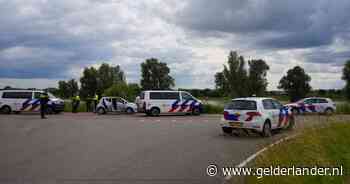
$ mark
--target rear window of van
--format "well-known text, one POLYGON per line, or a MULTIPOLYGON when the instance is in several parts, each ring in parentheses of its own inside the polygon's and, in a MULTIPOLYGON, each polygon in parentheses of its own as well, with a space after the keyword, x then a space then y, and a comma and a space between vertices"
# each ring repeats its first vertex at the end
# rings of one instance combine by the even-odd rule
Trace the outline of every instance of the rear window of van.
POLYGON ((233 100, 233 101, 226 104, 224 108, 230 110, 257 110, 257 106, 256 101, 246 100, 233 100))

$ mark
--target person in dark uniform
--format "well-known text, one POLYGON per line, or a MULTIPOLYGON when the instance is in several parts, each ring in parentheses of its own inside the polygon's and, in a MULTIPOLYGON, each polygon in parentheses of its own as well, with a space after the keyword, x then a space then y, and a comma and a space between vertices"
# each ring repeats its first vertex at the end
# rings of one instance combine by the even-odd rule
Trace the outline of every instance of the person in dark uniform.
POLYGON ((86 112, 90 112, 91 110, 91 105, 92 99, 91 98, 87 98, 86 101, 86 112))
POLYGON ((99 97, 96 93, 93 101, 94 101, 94 112, 96 112, 96 108, 98 103, 99 97))
POLYGON ((47 102, 49 101, 49 98, 47 93, 41 93, 40 96, 40 111, 41 117, 42 119, 46 119, 45 115, 46 111, 47 102))
POLYGON ((73 97, 72 104, 72 113, 77 113, 78 111, 78 110, 80 103, 80 98, 77 94, 77 96, 73 97))

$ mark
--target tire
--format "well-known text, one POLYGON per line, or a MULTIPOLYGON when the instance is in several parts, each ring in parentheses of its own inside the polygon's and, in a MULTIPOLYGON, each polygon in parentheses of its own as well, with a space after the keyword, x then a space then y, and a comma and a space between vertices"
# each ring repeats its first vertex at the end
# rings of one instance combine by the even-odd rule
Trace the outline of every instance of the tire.
POLYGON ((159 108, 153 107, 155 108, 152 108, 150 112, 151 116, 159 116, 160 112, 159 108))
POLYGON ((264 137, 271 137, 272 136, 271 129, 271 125, 269 121, 266 121, 264 124, 263 128, 263 132, 260 134, 264 137))
POLYGON ((97 114, 99 115, 106 114, 106 112, 104 108, 101 107, 97 109, 97 114))
POLYGON ((200 109, 198 108, 194 108, 192 111, 192 115, 198 116, 199 114, 200 116, 200 109))
POLYGON ((330 108, 327 108, 324 113, 326 114, 324 115, 329 115, 329 116, 333 114, 334 112, 334 110, 330 108))
POLYGON ((5 106, 0 109, 2 114, 11 114, 11 108, 9 106, 5 106))
POLYGON ((233 129, 230 127, 222 127, 222 131, 227 134, 232 134, 233 129))
POLYGON ((126 110, 126 111, 127 114, 131 114, 135 112, 134 111, 132 108, 128 107, 126 110))

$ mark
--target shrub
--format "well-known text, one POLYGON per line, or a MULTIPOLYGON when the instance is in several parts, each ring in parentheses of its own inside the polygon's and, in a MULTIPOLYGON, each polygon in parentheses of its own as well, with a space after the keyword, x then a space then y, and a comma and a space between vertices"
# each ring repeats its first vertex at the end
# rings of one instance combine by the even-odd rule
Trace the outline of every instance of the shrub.
POLYGON ((223 112, 223 108, 224 107, 215 105, 209 104, 203 104, 203 113, 214 114, 222 114, 223 112))

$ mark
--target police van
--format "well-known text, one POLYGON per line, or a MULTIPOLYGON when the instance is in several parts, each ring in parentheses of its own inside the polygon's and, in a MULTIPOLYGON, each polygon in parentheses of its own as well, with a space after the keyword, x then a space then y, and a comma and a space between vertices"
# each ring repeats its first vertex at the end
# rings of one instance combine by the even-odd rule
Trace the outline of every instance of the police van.
POLYGON ((145 91, 141 92, 140 96, 136 98, 136 103, 138 108, 138 112, 143 112, 148 115, 157 116, 162 113, 171 114, 188 114, 199 115, 202 111, 202 102, 194 97, 190 93, 183 91, 174 91, 154 90, 145 91))
MULTIPOLYGON (((41 90, 0 90, 0 112, 5 114, 9 114, 12 112, 18 113, 21 112, 31 112, 29 111, 35 112, 40 111, 40 95, 45 92, 41 90)), ((49 97, 49 102, 48 100, 47 106, 46 113, 50 114, 53 113, 59 113, 63 111, 64 109, 64 101, 61 99, 57 98, 53 95, 51 93, 47 93, 49 97)))

